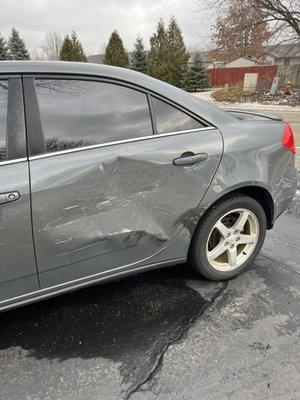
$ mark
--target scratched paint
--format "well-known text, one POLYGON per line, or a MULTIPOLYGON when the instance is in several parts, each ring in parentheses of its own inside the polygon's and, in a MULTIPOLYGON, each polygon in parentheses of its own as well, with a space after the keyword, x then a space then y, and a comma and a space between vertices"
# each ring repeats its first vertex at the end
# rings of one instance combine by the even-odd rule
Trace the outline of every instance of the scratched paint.
POLYGON ((149 259, 159 253, 171 243, 186 225, 186 217, 197 209, 218 166, 222 152, 222 140, 219 130, 211 130, 209 136, 200 132, 189 133, 189 143, 184 135, 180 135, 122 145, 112 146, 37 160, 31 162, 33 219, 37 259, 42 282, 44 272, 63 268, 69 279, 76 278, 149 259), (173 165, 173 159, 178 157, 185 150, 189 149, 196 153, 208 153, 208 159, 203 163, 188 166, 178 167, 173 165))

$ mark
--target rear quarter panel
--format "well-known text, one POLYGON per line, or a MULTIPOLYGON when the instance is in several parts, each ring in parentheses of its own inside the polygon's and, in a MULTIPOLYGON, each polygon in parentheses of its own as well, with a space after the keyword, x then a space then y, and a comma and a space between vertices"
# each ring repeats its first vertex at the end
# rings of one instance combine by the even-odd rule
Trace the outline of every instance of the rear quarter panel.
POLYGON ((284 126, 283 121, 266 121, 238 120, 222 127, 222 131, 224 142, 224 154, 216 174, 208 191, 201 205, 202 212, 212 203, 225 194, 240 187, 253 185, 262 187, 268 190, 273 199, 274 205, 274 220, 284 211, 293 198, 296 188, 296 178, 295 155, 283 147, 281 142, 284 126))

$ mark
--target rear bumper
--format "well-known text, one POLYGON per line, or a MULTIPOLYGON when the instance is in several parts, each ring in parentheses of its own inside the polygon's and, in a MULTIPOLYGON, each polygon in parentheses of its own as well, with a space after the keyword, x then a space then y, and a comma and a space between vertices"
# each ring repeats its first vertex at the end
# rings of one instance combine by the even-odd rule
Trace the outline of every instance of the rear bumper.
POLYGON ((278 180, 272 188, 272 194, 274 201, 274 209, 273 224, 278 217, 286 210, 293 200, 295 196, 297 187, 297 172, 295 164, 295 155, 287 151, 285 157, 285 165, 280 163, 282 167, 281 172, 278 176, 278 180))

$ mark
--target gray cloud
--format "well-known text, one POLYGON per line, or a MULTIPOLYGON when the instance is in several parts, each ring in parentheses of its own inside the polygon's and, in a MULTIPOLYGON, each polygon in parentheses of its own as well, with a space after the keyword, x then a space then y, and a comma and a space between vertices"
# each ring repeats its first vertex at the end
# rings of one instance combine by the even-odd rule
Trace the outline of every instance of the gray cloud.
POLYGON ((99 52, 108 39, 111 32, 116 28, 119 32, 127 49, 132 49, 133 42, 138 32, 144 38, 146 43, 153 32, 159 19, 162 18, 166 21, 174 14, 182 30, 187 46, 192 47, 196 45, 203 49, 207 43, 203 42, 205 36, 203 24, 199 24, 195 10, 195 0, 59 0, 1 0, 0 19, 0 31, 6 38, 13 26, 17 28, 31 51, 39 49, 43 41, 46 32, 55 31, 63 36, 75 29, 87 53, 91 54, 99 52))

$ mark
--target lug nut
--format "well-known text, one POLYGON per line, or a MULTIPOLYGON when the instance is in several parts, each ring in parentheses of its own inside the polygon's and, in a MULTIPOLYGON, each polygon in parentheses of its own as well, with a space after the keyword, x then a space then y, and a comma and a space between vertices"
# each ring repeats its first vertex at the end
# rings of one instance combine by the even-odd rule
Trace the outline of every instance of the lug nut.
POLYGON ((232 244, 231 243, 230 248, 234 248, 234 245, 232 244))
POLYGON ((236 241, 239 241, 240 239, 240 237, 238 237, 237 236, 236 241))
POLYGON ((228 244, 228 242, 225 242, 224 245, 227 246, 228 244))

